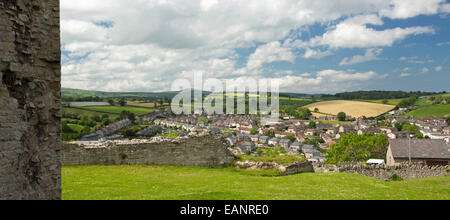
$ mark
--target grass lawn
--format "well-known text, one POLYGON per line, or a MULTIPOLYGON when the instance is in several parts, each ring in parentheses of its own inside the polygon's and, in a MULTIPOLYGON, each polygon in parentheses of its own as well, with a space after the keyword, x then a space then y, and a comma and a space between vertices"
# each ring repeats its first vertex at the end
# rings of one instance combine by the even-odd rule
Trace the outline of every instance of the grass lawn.
POLYGON ((421 107, 419 109, 411 111, 404 116, 407 116, 421 117, 438 116, 450 116, 450 104, 445 104, 447 105, 432 105, 421 107))
POLYGON ((83 110, 85 110, 92 111, 102 113, 108 113, 115 114, 119 115, 122 111, 128 111, 132 112, 136 115, 140 116, 154 112, 154 110, 152 109, 142 107, 124 106, 87 106, 85 107, 76 107, 83 110))
POLYGON ((215 200, 267 200, 340 199, 438 199, 450 200, 450 176, 394 182, 385 182, 359 175, 343 174, 318 174, 310 173, 279 177, 267 176, 269 171, 253 171, 239 170, 232 168, 219 168, 215 169, 192 167, 151 166, 86 166, 76 167, 62 167, 62 195, 64 200, 109 200, 113 199, 126 200, 194 200, 208 199, 215 200))

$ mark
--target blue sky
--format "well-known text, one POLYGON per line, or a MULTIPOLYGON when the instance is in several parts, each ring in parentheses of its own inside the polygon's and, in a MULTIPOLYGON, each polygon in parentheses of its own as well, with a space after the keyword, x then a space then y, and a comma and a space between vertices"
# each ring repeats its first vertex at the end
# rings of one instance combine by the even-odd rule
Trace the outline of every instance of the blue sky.
POLYGON ((63 69, 62 87, 108 91, 168 91, 174 79, 190 78, 194 72, 202 72, 207 77, 240 81, 250 78, 276 79, 280 81, 282 91, 305 93, 330 93, 360 90, 450 91, 450 67, 449 63, 450 41, 450 2, 443 0, 370 0, 302 1, 286 0, 280 1, 250 0, 246 1, 204 0, 183 1, 179 0, 136 0, 131 3, 123 0, 83 0, 77 1, 61 0, 61 14, 63 69))

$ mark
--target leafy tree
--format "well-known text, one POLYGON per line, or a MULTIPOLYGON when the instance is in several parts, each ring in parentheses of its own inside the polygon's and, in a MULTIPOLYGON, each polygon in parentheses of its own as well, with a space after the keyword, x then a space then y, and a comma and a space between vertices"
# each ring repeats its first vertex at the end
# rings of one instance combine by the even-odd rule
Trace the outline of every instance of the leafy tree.
POLYGON ((399 108, 406 108, 411 106, 414 105, 417 100, 417 96, 414 95, 412 96, 411 97, 407 99, 403 99, 397 106, 399 108))
POLYGON ((402 131, 403 127, 403 124, 401 123, 397 123, 396 122, 395 127, 398 131, 402 131))
POLYGON ((413 124, 405 123, 404 123, 402 127, 402 131, 408 131, 416 137, 419 138, 424 138, 424 135, 421 133, 420 128, 419 126, 413 124))
POLYGON ((337 116, 339 120, 340 121, 346 121, 346 116, 347 118, 346 113, 342 112, 340 112, 340 114, 339 112, 337 116))
POLYGON ((108 103, 112 106, 115 104, 114 101, 115 100, 109 99, 108 98, 108 103))
POLYGON ((109 118, 105 118, 102 120, 102 124, 105 126, 109 125, 111 122, 109 118))
POLYGON ((287 135, 282 139, 287 139, 291 141, 291 142, 295 142, 296 140, 296 136, 291 134, 287 135))
POLYGON ((449 117, 448 116, 446 120, 447 126, 450 126, 450 116, 449 117))
POLYGON ((336 164, 342 162, 362 162, 371 159, 377 158, 381 159, 386 157, 387 148, 388 142, 388 137, 384 134, 378 134, 366 133, 362 135, 352 133, 343 135, 339 140, 339 143, 332 145, 331 149, 327 150, 326 159, 326 163, 336 164))
POLYGON ((310 122, 308 127, 311 129, 313 129, 317 128, 317 126, 316 122, 312 121, 310 122))
POLYGON ((125 106, 127 103, 125 99, 126 98, 121 98, 119 102, 120 107, 121 106, 125 106))
POLYGON ((69 126, 68 126, 67 122, 63 121, 62 124, 62 129, 63 133, 72 133, 74 132, 72 128, 69 126))
POLYGON ((264 132, 263 136, 267 136, 271 138, 274 138, 275 136, 275 135, 274 131, 271 130, 269 131, 264 132))
POLYGON ((312 115, 311 111, 307 108, 300 108, 297 110, 297 114, 293 115, 295 116, 295 118, 303 120, 308 120, 312 115))
POLYGON ((319 111, 319 108, 315 108, 314 111, 316 113, 320 112, 319 111))
POLYGON ((386 99, 385 99, 383 100, 382 101, 383 104, 388 104, 390 102, 386 99))
POLYGON ((251 135, 257 135, 259 133, 258 130, 253 128, 254 129, 251 129, 250 133, 251 131, 251 135))

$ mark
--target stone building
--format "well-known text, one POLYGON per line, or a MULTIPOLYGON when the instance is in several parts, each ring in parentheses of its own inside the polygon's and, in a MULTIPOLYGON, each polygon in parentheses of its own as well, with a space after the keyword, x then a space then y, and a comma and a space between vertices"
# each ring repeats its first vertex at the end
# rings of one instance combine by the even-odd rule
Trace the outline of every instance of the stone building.
POLYGON ((389 140, 389 144, 388 148, 386 162, 387 160, 387 165, 391 166, 400 164, 404 162, 409 162, 409 158, 411 154, 411 162, 416 163, 422 163, 430 166, 443 165, 450 165, 450 157, 449 146, 445 142, 441 140, 419 139, 411 139, 411 142, 407 139, 392 139, 394 140, 389 140))
POLYGON ((1 0, 0 5, 0 199, 61 199, 61 167, 60 163, 61 141, 61 101, 60 86, 61 74, 60 55, 59 0, 1 0))

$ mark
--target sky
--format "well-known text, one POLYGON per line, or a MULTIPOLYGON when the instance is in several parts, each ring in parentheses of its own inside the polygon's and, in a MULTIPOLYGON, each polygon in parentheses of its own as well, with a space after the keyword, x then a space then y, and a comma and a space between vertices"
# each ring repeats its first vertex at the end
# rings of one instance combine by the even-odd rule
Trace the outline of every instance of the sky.
POLYGON ((251 78, 258 79, 279 80, 281 92, 310 93, 332 93, 363 90, 450 91, 450 2, 444 0, 237 0, 91 0, 61 0, 62 86, 68 88, 121 92, 125 91, 142 92, 155 92, 168 91, 176 79, 191 78, 193 73, 202 72, 205 78, 233 79, 237 82, 251 78))

